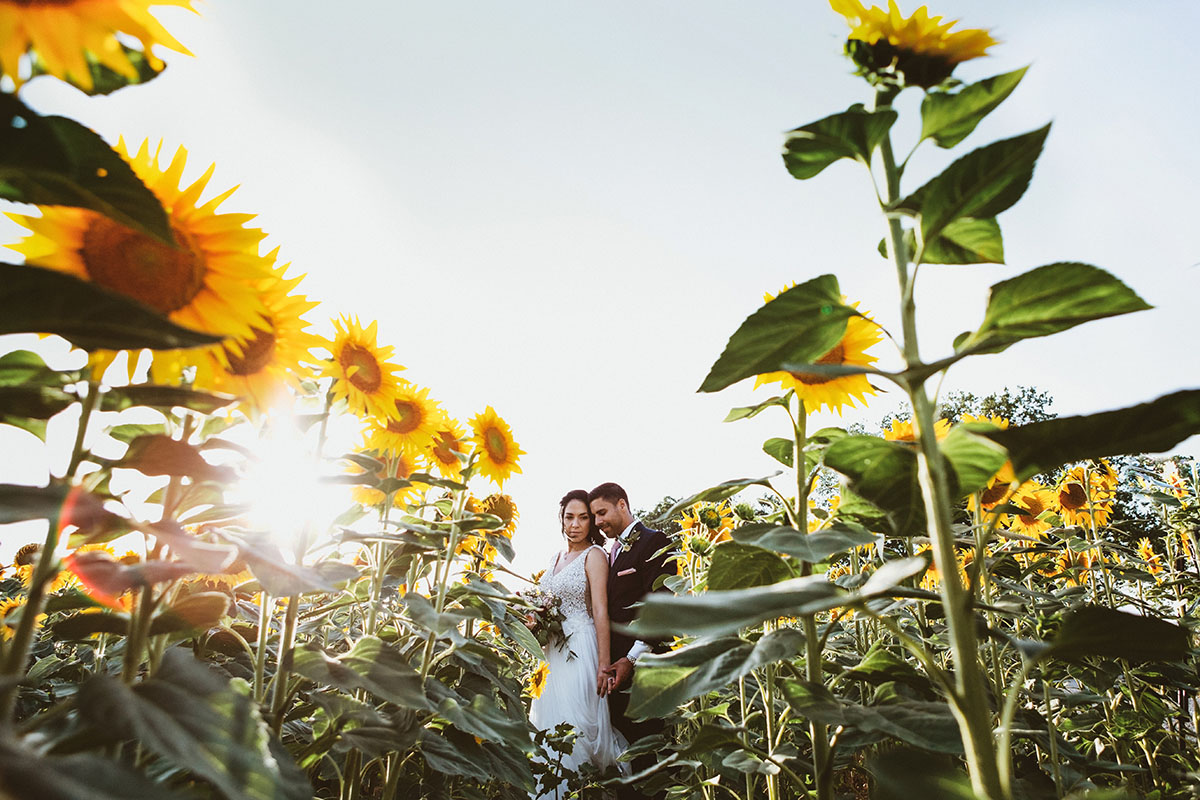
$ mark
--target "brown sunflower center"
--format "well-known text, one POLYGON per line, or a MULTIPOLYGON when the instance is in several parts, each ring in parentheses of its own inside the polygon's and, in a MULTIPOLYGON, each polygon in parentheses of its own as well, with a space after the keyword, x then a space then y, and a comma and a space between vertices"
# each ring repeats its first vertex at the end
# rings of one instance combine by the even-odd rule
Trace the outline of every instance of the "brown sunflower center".
POLYGON ((242 355, 238 356, 226 346, 224 350, 229 364, 229 372, 234 375, 247 376, 256 374, 263 370, 271 360, 275 350, 276 336, 271 332, 254 329, 254 337, 241 343, 242 355))
MULTIPOLYGON (((840 364, 844 363, 845 351, 843 344, 839 343, 814 363, 821 364, 840 364)), ((818 385, 827 383, 836 379, 836 377, 809 373, 794 373, 790 373, 796 380, 808 385, 818 385)))
POLYGON ((377 390, 382 384, 382 372, 377 360, 369 350, 354 344, 347 344, 342 350, 339 356, 339 363, 347 377, 348 381, 357 389, 365 393, 371 393, 377 390))
POLYGON ((1087 497, 1084 489, 1080 484, 1074 483, 1070 483, 1060 490, 1058 495, 1060 507, 1072 511, 1076 511, 1084 507, 1087 503, 1087 497))
POLYGON ((1019 515, 1021 521, 1026 525, 1031 525, 1035 523, 1037 519, 1046 509, 1046 505, 1040 498, 1034 497, 1025 498, 1024 503, 1026 513, 1019 515))
POLYGON ((446 433, 437 433, 435 437, 434 445, 432 451, 437 460, 441 463, 447 465, 451 465, 457 463, 457 457, 454 453, 461 452, 461 446, 458 440, 450 434, 446 433))
POLYGON ((171 313, 187 306, 204 287, 206 271, 203 255, 187 233, 173 227, 173 233, 180 247, 174 248, 96 214, 84 233, 79 253, 88 276, 93 282, 135 299, 163 313, 171 313))
POLYGON ((1004 498, 1008 492, 1008 486, 1001 482, 997 482, 982 492, 981 497, 981 503, 986 507, 994 506, 1004 498))
POLYGON ((494 427, 490 427, 485 433, 485 440, 487 452, 492 461, 502 463, 507 462, 508 452, 508 445, 507 440, 502 431, 494 427))
POLYGON ((401 434, 409 434, 416 430, 420 425, 424 417, 421 406, 417 403, 406 400, 398 400, 395 404, 395 416, 388 421, 387 427, 390 432, 401 434))

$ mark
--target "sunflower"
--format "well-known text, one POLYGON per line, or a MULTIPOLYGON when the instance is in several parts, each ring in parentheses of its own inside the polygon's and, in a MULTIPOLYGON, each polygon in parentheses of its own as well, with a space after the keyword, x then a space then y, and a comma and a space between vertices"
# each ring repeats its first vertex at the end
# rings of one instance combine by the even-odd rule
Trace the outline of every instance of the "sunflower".
MULTIPOLYGON (((914 554, 918 556, 929 553, 929 564, 921 579, 920 586, 928 591, 938 591, 942 580, 942 575, 934 560, 930 546, 925 545, 914 554)), ((956 550, 956 562, 960 585, 965 587, 969 585, 968 576, 966 570, 967 560, 961 551, 956 550)))
POLYGON ((1027 535, 1042 538, 1044 534, 1051 526, 1050 522, 1041 519, 1042 515, 1053 509, 1055 501, 1054 493, 1037 483, 1023 485, 1013 496, 1010 501, 1012 505, 1019 507, 1022 511, 1011 516, 1009 526, 1013 531, 1027 535))
MULTIPOLYGON (((916 442, 916 433, 911 420, 893 419, 888 429, 883 431, 883 438, 889 441, 916 442)), ((951 429, 951 423, 946 419, 937 419, 934 424, 934 431, 936 439, 940 441, 948 435, 951 429)))
MULTIPOLYGON (((262 325, 264 308, 260 293, 260 281, 271 278, 271 258, 258 255, 259 245, 266 235, 260 230, 246 227, 251 215, 216 212, 217 207, 233 193, 233 188, 197 206, 216 165, 185 189, 179 187, 187 159, 187 150, 179 146, 165 171, 159 164, 161 144, 151 153, 148 140, 130 157, 123 138, 117 147, 137 175, 162 203, 178 247, 172 247, 87 209, 55 206, 40 207, 41 216, 7 215, 32 233, 11 248, 25 256, 28 263, 71 274, 140 301, 185 327, 204 332, 248 339, 254 336, 254 325, 262 325)), ((174 363, 168 355, 162 353, 161 363, 174 363)))
POLYGON ((504 526, 496 532, 510 539, 514 535, 520 516, 518 509, 512 498, 506 494, 494 493, 484 498, 480 505, 482 513, 489 514, 499 517, 504 526))
POLYGON ((439 417, 434 426, 434 433, 432 442, 428 449, 429 460, 441 476, 456 481, 461 479, 463 464, 460 454, 466 454, 466 442, 465 435, 456 421, 443 413, 439 417))
POLYGON ((1148 572, 1153 575, 1157 575, 1163 572, 1163 566, 1160 558, 1154 550, 1149 538, 1143 537, 1136 544, 1136 548, 1139 559, 1143 562, 1148 572))
POLYGON ((1010 427, 1010 421, 1003 417, 995 415, 984 415, 962 414, 960 418, 960 423, 964 424, 969 423, 987 423, 999 429, 1005 430, 1010 427))
POLYGON ((1102 558, 1094 548, 1091 548, 1077 552, 1066 549, 1058 557, 1056 563, 1057 571, 1045 573, 1062 578, 1068 585, 1081 586, 1088 581, 1093 566, 1101 562, 1102 558))
POLYGON ((377 323, 373 322, 363 329, 357 317, 344 316, 334 322, 336 333, 334 339, 326 344, 333 357, 324 368, 321 376, 334 378, 333 389, 335 399, 346 400, 351 411, 360 416, 387 418, 392 412, 393 404, 399 389, 399 380, 394 373, 405 368, 387 361, 392 355, 394 347, 382 347, 377 344, 377 323))
POLYGON ((432 446, 442 417, 438 404, 429 398, 429 389, 419 387, 401 379, 389 404, 389 413, 381 417, 373 418, 368 436, 371 448, 390 454, 403 452, 418 453, 432 446))
POLYGON ((542 660, 534 671, 530 674, 527 690, 528 697, 537 698, 541 696, 546 684, 549 672, 548 664, 542 660))
POLYGON ((1096 469, 1090 469, 1085 466, 1078 466, 1069 471, 1059 483, 1057 494, 1057 507, 1066 525, 1090 526, 1093 522, 1097 528, 1106 525, 1110 518, 1115 494, 1116 476, 1106 462, 1100 462, 1096 469))
POLYGON ((1166 492, 1179 499, 1184 498, 1187 493, 1187 485, 1183 477, 1180 472, 1178 465, 1175 461, 1167 461, 1162 466, 1160 474, 1161 480, 1166 486, 1166 492))
POLYGON ((17 597, 0 599, 0 640, 9 640, 15 635, 15 627, 7 621, 8 615, 15 609, 24 605, 24 598, 17 597))
POLYGON ((29 77, 29 70, 22 76, 21 59, 29 51, 36 53, 40 66, 45 72, 89 90, 93 87, 89 58, 130 79, 136 79, 139 71, 123 49, 118 34, 139 40, 146 60, 155 71, 163 69, 163 62, 153 54, 153 46, 160 45, 185 55, 192 55, 150 14, 149 7, 172 5, 195 11, 190 0, 22 0, 0 0, 0 72, 12 78, 18 87, 29 77))
MULTIPOLYGON (((840 416, 843 407, 854 407, 855 398, 866 405, 865 395, 877 393, 864 374, 845 375, 836 377, 819 374, 778 371, 756 375, 755 388, 768 383, 778 382, 783 389, 792 389, 805 404, 806 410, 811 412, 827 408, 840 416)), ((827 365, 870 366, 879 359, 865 351, 882 340, 882 333, 876 324, 864 316, 855 315, 848 318, 842 338, 833 348, 817 359, 815 363, 827 365)), ((776 297, 768 292, 764 297, 767 304, 776 297)), ((857 302, 850 306, 857 309, 857 302)))
MULTIPOLYGON (((976 496, 978 496, 980 505, 985 511, 989 511, 1009 498, 1013 490, 1013 484, 1016 479, 1011 463, 1006 461, 998 471, 990 478, 987 486, 982 490, 971 495, 968 499, 968 509, 974 512, 976 508, 976 496)), ((1001 515, 998 525, 1003 525, 1006 519, 1005 515, 1001 515)))
POLYGON ((521 473, 517 458, 526 451, 521 450, 513 438, 510 426, 498 416, 492 407, 488 406, 485 411, 470 420, 470 425, 474 433, 472 440, 475 444, 479 455, 478 466, 479 472, 500 486, 514 473, 521 473))
POLYGON ((845 51, 868 78, 892 78, 898 74, 906 84, 928 88, 936 85, 948 78, 957 64, 986 55, 987 49, 997 43, 986 30, 978 29, 951 30, 959 21, 942 22, 942 17, 930 17, 927 8, 922 5, 911 17, 903 18, 895 0, 889 0, 887 10, 874 6, 868 8, 859 0, 829 0, 833 10, 843 16, 851 29, 845 51))
POLYGON ((305 276, 285 277, 288 264, 272 269, 271 276, 258 282, 264 309, 261 319, 254 323, 251 335, 208 349, 197 366, 195 387, 238 395, 257 410, 267 410, 285 394, 287 387, 296 387, 301 379, 311 373, 307 365, 313 362, 310 350, 320 344, 320 339, 306 330, 309 324, 302 316, 319 304, 294 291, 305 276))
MULTIPOLYGON (((418 458, 411 454, 402 452, 391 456, 372 450, 367 450, 364 454, 377 459, 383 464, 381 469, 375 470, 374 475, 380 482, 389 478, 404 480, 417 471, 419 464, 418 458)), ((362 505, 375 507, 382 506, 385 499, 385 493, 377 488, 366 485, 355 485, 350 492, 354 501, 362 505)), ((414 484, 395 490, 391 501, 393 507, 402 507, 420 492, 414 484)), ((360 470, 348 466, 347 472, 362 474, 360 470)))

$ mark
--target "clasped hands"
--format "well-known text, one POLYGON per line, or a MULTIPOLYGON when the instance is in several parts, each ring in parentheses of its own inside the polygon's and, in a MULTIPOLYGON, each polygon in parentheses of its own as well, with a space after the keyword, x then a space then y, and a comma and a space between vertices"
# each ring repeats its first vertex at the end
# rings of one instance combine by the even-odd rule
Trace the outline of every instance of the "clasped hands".
POLYGON ((610 665, 601 668, 597 674, 597 694, 603 697, 617 691, 628 683, 632 675, 634 667, 628 658, 622 657, 610 665))

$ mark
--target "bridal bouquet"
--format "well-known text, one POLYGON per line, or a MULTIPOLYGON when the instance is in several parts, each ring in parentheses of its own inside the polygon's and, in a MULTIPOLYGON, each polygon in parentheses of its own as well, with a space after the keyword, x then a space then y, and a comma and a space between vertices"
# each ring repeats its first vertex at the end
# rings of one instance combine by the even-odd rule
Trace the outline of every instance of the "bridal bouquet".
POLYGON ((552 644, 563 646, 569 637, 564 633, 563 626, 565 616, 561 609, 561 597, 536 587, 519 592, 518 596, 533 607, 524 614, 524 622, 543 649, 552 644))

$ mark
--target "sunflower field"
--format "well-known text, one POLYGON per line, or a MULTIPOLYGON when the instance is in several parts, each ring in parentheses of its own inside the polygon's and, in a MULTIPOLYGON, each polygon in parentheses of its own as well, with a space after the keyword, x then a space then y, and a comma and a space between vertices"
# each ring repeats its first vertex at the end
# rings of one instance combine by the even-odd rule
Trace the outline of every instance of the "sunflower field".
MULTIPOLYGON (((330 338, 312 332, 318 303, 249 215, 220 210, 235 190, 212 185, 213 167, 186 183, 188 150, 150 141, 109 143, 80 121, 37 112, 20 95, 27 81, 59 81, 94 95, 157 79, 165 65, 154 48, 188 54, 149 9, 192 0, 0 1, 0 196, 24 234, 8 248, 21 262, 0 264, 1 422, 40 439, 52 476, 43 486, 0 484, 0 526, 37 523, 45 535, 0 566, 0 798, 18 800, 404 798, 526 798, 557 782, 573 732, 532 729, 527 706, 547 679, 541 646, 524 623, 531 605, 512 590, 531 580, 510 570, 520 512, 504 488, 525 455, 508 423, 486 400, 455 398, 478 412, 461 422, 404 371, 378 322, 349 313, 330 320, 330 338), (350 494, 346 510, 326 519, 315 499, 329 489, 350 494), (351 430, 359 445, 346 453, 330 447, 332 430, 351 430), (52 419, 75 428, 65 447, 46 434, 52 419), (262 499, 282 498, 264 519, 262 499)), ((668 733, 634 743, 631 754, 656 752, 658 765, 629 779, 593 773, 569 776, 579 796, 601 797, 630 785, 672 798, 1192 798, 1200 796, 1200 679, 1193 630, 1200 622, 1200 475, 1192 458, 1152 458, 1200 432, 1200 390, 1189 389, 1109 412, 1028 422, 945 411, 939 381, 958 363, 1097 320, 1149 309, 1135 291, 1101 267, 1069 261, 1040 266, 991 287, 979 326, 949 342, 919 342, 915 289, 921 266, 1003 263, 1000 216, 1025 194, 1050 126, 963 151, 923 186, 908 186, 895 146, 955 149, 1020 85, 1026 67, 964 85, 953 69, 997 47, 989 32, 848 0, 830 1, 850 27, 844 51, 865 83, 851 106, 787 133, 782 161, 793 178, 806 181, 842 159, 859 164, 876 189, 881 239, 859 244, 896 274, 900 330, 884 330, 831 273, 778 288, 732 334, 699 389, 716 393, 751 377, 775 396, 729 413, 728 423, 770 414, 780 431, 762 446, 775 471, 706 488, 664 510, 678 572, 646 601, 632 632, 674 642, 671 651, 638 660, 630 712, 669 720, 668 733), (869 404, 880 383, 896 387, 912 411, 878 435, 810 424, 810 414, 869 404), (921 93, 916 141, 893 142, 900 93, 921 93), (1137 528, 1124 511, 1134 505, 1153 526, 1137 528)))

